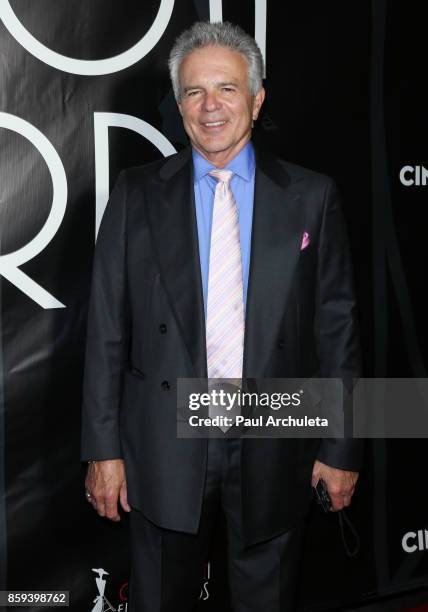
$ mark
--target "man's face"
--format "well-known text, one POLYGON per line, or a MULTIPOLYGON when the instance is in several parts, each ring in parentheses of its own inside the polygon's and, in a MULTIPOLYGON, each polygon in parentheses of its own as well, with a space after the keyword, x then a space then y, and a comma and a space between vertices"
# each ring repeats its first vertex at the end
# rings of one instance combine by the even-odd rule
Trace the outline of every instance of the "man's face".
POLYGON ((257 117, 264 98, 263 88, 253 97, 248 89, 248 64, 244 56, 227 48, 219 46, 210 46, 194 51, 185 57, 181 65, 179 74, 181 91, 181 100, 178 106, 183 119, 184 127, 193 147, 204 157, 216 166, 221 167, 227 164, 242 148, 250 140, 252 121, 257 117))

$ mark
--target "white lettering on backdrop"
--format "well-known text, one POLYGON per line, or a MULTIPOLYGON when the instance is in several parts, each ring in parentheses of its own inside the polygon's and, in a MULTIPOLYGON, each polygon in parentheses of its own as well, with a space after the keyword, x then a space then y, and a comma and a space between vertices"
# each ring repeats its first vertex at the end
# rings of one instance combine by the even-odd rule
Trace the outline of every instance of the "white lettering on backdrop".
POLYGON ((16 251, 9 253, 0 256, 0 274, 7 279, 43 308, 61 308, 65 306, 56 299, 27 275, 20 270, 19 266, 29 261, 41 252, 53 238, 57 231, 65 214, 67 199, 67 181, 64 167, 56 150, 47 138, 36 128, 28 122, 11 114, 0 112, 0 126, 13 131, 27 138, 41 154, 47 165, 51 176, 53 188, 52 206, 45 224, 31 241, 16 251))

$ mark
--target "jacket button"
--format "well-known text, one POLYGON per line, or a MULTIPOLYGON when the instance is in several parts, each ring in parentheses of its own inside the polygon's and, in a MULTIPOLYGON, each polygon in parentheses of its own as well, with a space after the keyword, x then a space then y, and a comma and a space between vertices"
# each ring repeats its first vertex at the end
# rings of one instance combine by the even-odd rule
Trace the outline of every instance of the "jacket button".
POLYGON ((161 334, 165 334, 167 331, 167 325, 162 323, 159 327, 159 330, 161 334))
POLYGON ((278 345, 277 345, 279 349, 282 349, 283 348, 285 343, 284 344, 284 340, 280 340, 279 342, 278 340, 278 345))
POLYGON ((168 381, 163 381, 161 384, 162 389, 165 391, 169 390, 170 389, 170 385, 168 381))

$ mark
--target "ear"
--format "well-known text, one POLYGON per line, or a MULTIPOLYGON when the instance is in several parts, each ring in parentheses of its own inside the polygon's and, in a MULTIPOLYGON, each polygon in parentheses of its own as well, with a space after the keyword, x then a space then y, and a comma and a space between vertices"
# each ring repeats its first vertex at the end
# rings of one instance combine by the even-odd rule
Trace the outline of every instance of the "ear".
POLYGON ((257 93, 254 97, 253 105, 253 109, 252 116, 253 120, 256 120, 260 111, 260 109, 264 101, 265 97, 265 91, 263 87, 257 92, 257 93))
POLYGON ((177 106, 181 116, 183 115, 182 106, 183 105, 179 102, 177 102, 177 106))

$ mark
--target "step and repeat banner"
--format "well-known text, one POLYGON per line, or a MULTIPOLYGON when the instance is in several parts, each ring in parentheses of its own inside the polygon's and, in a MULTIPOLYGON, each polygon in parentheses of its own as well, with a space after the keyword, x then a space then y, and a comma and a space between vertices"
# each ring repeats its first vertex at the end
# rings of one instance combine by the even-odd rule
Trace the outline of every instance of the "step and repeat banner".
MULTIPOLYGON (((195 20, 226 20, 238 23, 258 40, 266 61, 266 104, 254 132, 254 140, 283 158, 333 176, 340 186, 353 252, 366 377, 425 377, 428 357, 428 299, 425 291, 428 170, 423 50, 423 18, 412 9, 385 0, 331 1, 291 0, 120 0, 0 0, 0 589, 70 590, 70 609, 81 612, 126 611, 128 594, 128 538, 126 517, 120 524, 111 524, 97 516, 84 498, 84 467, 79 463, 81 392, 88 295, 96 233, 112 187, 120 170, 178 152, 187 143, 168 77, 166 61, 175 37, 195 20)), ((333 610, 416 588, 428 582, 428 513, 425 490, 426 440, 375 440, 367 442, 365 468, 349 514, 360 536, 360 550, 354 557, 347 556, 336 515, 325 515, 315 506, 309 517, 300 600, 301 610, 333 610)), ((224 529, 220 524, 217 545, 201 586, 200 611, 229 610, 226 576, 224 529)))

